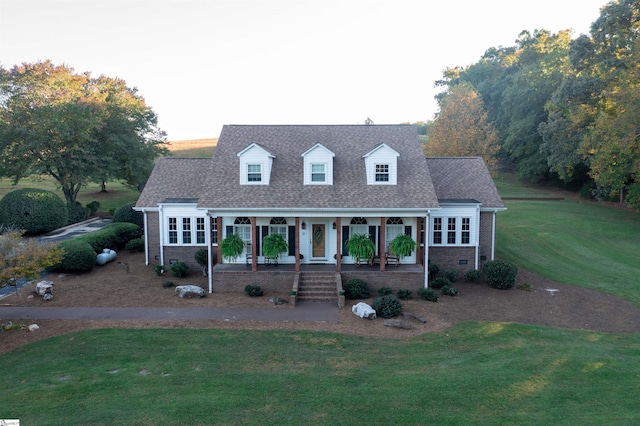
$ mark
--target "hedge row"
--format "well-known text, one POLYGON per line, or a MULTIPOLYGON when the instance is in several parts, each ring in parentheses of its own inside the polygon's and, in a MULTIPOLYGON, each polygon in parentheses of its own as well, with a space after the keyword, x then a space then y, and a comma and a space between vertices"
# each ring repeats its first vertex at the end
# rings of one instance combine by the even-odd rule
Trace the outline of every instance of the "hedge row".
POLYGON ((63 259, 56 265, 52 269, 56 271, 71 272, 86 272, 91 270, 96 262, 96 255, 102 252, 104 248, 115 250, 126 246, 129 241, 138 238, 142 235, 142 231, 140 227, 134 224, 128 223, 113 223, 95 232, 61 242, 59 246, 64 250, 63 259))

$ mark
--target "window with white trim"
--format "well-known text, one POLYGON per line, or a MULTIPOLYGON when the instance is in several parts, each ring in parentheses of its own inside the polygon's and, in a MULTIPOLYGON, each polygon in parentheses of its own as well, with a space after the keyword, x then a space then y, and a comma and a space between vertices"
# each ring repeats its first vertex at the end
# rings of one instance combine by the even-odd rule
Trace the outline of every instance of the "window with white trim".
POLYGON ((389 164, 375 164, 375 182, 388 182, 390 181, 389 174, 389 164))
POLYGON ((287 224, 286 220, 282 217, 275 217, 271 219, 270 224, 269 231, 270 235, 277 234, 281 235, 287 241, 287 224))
POLYGON ((436 245, 467 245, 471 244, 471 217, 433 217, 431 232, 431 244, 436 245), (446 235, 443 227, 445 222, 446 224, 446 235))
POLYGON ((259 164, 247 164, 247 182, 261 182, 262 180, 261 165, 259 164))
POLYGON ((362 217, 358 217, 356 218, 352 218, 351 222, 350 223, 350 235, 359 234, 368 234, 368 229, 367 222, 366 218, 362 217))
POLYGON ((404 233, 403 220, 398 217, 392 217, 387 219, 386 223, 385 238, 385 250, 388 251, 391 243, 395 237, 404 233))
POLYGON ((218 245, 218 227, 217 218, 213 218, 212 222, 211 220, 212 225, 211 234, 212 241, 210 242, 214 245, 218 245))
POLYGON ((326 181, 326 165, 324 164, 311 164, 311 182, 314 183, 325 183, 326 181))
POLYGON ((251 222, 248 217, 237 217, 234 222, 234 233, 238 235, 245 244, 245 248, 252 243, 251 222))
POLYGON ((170 245, 202 245, 206 244, 206 218, 202 217, 167 217, 167 243, 170 245))

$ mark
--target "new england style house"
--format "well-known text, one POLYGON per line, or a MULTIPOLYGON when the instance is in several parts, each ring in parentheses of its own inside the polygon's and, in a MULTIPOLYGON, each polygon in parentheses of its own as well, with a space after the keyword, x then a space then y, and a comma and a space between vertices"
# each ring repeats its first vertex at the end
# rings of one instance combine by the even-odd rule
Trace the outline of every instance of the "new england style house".
POLYGON ((135 207, 145 215, 146 263, 167 265, 179 259, 196 268, 195 251, 205 248, 209 254, 209 291, 224 271, 236 270, 246 274, 289 270, 299 272, 321 264, 337 273, 352 271, 357 260, 350 257, 345 245, 352 234, 368 234, 375 245, 375 255, 361 268, 380 274, 392 274, 404 270, 418 271, 420 286, 429 286, 425 264, 436 263, 442 269, 480 269, 484 261, 494 259, 496 214, 505 208, 482 158, 425 158, 415 126, 406 125, 225 125, 222 130, 212 159, 163 158, 159 159, 135 207), (261 239, 276 233, 282 235, 289 248, 276 259, 280 269, 264 267, 273 260, 263 257, 261 239), (399 234, 408 234, 417 244, 415 252, 400 259, 390 256, 400 267, 387 265, 390 242, 399 234), (233 232, 244 241, 244 253, 233 261, 224 260, 217 244, 233 232))

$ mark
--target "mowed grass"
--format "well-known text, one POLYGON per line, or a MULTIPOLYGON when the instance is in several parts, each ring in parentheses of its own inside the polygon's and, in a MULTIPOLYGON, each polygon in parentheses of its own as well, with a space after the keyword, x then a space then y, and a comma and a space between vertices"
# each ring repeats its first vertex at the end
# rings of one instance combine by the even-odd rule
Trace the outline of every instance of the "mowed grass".
MULTIPOLYGON (((575 200, 567 199, 560 201, 504 200, 508 210, 497 214, 497 237, 496 250, 498 257, 509 259, 521 267, 557 281, 598 290, 622 297, 640 306, 640 212, 612 208, 597 204, 581 203, 575 200)), ((526 186, 519 186, 510 181, 506 187, 498 180, 497 184, 501 194, 507 193, 514 197, 541 197, 558 195, 551 192, 526 186)))
MULTIPOLYGON (((99 213, 109 213, 128 203, 137 201, 139 197, 139 192, 118 181, 113 181, 106 184, 107 192, 101 192, 101 186, 97 183, 90 183, 81 189, 76 200, 83 205, 93 201, 100 201, 99 213)), ((173 141, 168 146, 171 156, 183 158, 210 158, 213 154, 218 139, 214 138, 193 140, 173 141)), ((40 178, 24 178, 16 186, 11 179, 0 178, 0 199, 13 190, 25 188, 38 188, 53 191, 64 200, 64 195, 53 178, 45 176, 40 178)))
POLYGON ((406 340, 388 340, 306 331, 172 330, 92 330, 56 337, 21 348, 2 356, 4 389, 0 418, 19 418, 23 424, 54 425, 125 424, 260 425, 479 424, 541 424, 570 425, 633 424, 639 420, 637 406, 640 340, 637 335, 617 335, 498 323, 483 324, 469 323, 453 327, 445 333, 430 334, 406 340))

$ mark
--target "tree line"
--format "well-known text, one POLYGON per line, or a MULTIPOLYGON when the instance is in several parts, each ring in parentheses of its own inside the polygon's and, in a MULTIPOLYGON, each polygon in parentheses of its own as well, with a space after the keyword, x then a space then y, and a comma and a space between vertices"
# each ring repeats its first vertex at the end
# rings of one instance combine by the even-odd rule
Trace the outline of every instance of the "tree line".
POLYGON ((532 182, 555 182, 600 199, 617 198, 636 208, 640 208, 640 0, 614 0, 604 5, 597 20, 592 23, 589 34, 572 39, 570 29, 554 33, 544 30, 524 31, 518 36, 514 46, 489 48, 478 62, 465 67, 447 68, 436 85, 444 89, 437 97, 440 110, 428 127, 428 142, 425 147, 426 155, 482 155, 490 165, 511 168, 520 179, 532 182))

